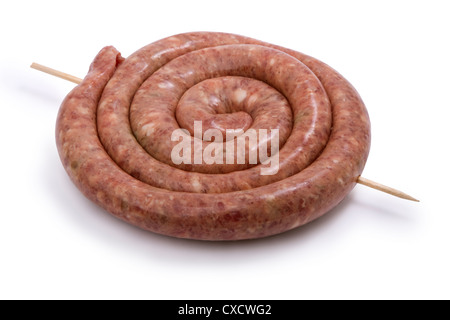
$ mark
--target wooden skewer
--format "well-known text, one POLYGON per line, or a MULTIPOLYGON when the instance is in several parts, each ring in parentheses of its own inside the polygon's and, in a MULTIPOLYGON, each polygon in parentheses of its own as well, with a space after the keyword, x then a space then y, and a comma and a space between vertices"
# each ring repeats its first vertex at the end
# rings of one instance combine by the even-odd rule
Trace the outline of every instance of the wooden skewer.
POLYGON ((77 84, 81 83, 82 79, 51 68, 33 62, 30 67, 35 69, 49 74, 72 82, 77 84))
POLYGON ((421 202, 420 201, 405 193, 390 187, 381 184, 362 177, 361 176, 357 178, 357 183, 364 185, 369 187, 395 196, 400 198, 417 202, 421 202))
MULTIPOLYGON (((420 201, 410 196, 405 193, 390 187, 381 184, 359 176, 356 182, 369 187, 389 194, 403 199, 419 202, 420 201)), ((81 83, 82 79, 48 67, 41 65, 37 63, 32 63, 31 68, 41 71, 60 78, 73 82, 77 84, 81 83)))

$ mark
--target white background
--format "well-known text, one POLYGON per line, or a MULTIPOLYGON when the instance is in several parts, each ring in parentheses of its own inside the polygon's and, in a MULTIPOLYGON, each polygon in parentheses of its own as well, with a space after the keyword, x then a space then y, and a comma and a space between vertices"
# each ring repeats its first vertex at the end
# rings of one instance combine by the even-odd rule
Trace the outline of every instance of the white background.
POLYGON ((449 161, 450 25, 448 1, 214 1, 129 1, 10 1, 3 5, 0 20, 1 39, 0 68, 1 191, 0 228, 0 299, 48 298, 227 299, 299 299, 336 298, 351 299, 450 298, 450 258, 449 161), (422 201, 414 204, 358 185, 338 207, 322 218, 302 228, 266 239, 228 243, 214 243, 174 239, 146 232, 121 222, 87 200, 72 184, 60 163, 54 141, 55 118, 61 101, 74 85, 28 68, 35 61, 83 78, 93 57, 103 46, 112 44, 127 56, 144 45, 167 36, 188 31, 221 31, 241 34, 301 51, 326 62, 345 76, 359 91, 370 113, 372 124, 372 148, 363 176, 408 192, 422 201))

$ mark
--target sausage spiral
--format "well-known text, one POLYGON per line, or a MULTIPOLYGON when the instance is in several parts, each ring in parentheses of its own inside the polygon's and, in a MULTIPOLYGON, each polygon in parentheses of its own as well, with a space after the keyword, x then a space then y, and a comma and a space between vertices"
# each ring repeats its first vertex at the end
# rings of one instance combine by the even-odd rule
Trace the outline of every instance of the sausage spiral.
MULTIPOLYGON (((318 218, 340 202, 354 186, 365 165, 370 145, 370 124, 366 109, 356 90, 338 73, 322 62, 298 52, 242 36, 222 33, 198 32, 177 35, 157 41, 139 50, 124 60, 114 47, 106 47, 98 53, 82 83, 70 92, 61 105, 56 124, 56 140, 60 158, 71 179, 87 197, 114 215, 132 224, 157 233, 176 237, 206 240, 234 240, 264 237, 295 228, 318 218), (273 155, 269 140, 268 156, 277 156, 277 167, 268 174, 262 174, 262 158, 251 164, 249 160, 251 142, 246 143, 246 163, 237 162, 238 153, 229 162, 205 163, 174 162, 172 156, 179 140, 173 140, 173 133, 182 128, 182 134, 194 151, 199 139, 195 135, 194 121, 202 121, 201 134, 206 136, 208 129, 216 129, 224 136, 224 142, 202 140, 200 152, 229 150, 225 146, 235 145, 236 139, 227 140, 227 129, 254 130, 277 129, 280 149, 273 155)), ((264 137, 255 142, 261 150, 264 137)))

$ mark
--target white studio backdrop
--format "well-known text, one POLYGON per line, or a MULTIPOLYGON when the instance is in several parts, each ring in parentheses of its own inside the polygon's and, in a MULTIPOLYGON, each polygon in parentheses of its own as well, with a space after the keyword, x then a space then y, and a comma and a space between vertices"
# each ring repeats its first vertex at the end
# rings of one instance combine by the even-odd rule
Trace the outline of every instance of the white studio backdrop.
POLYGON ((0 215, 0 299, 298 299, 345 299, 450 298, 449 207, 447 198, 449 174, 448 123, 450 116, 448 94, 450 86, 449 6, 447 1, 379 1, 371 3, 360 1, 175 1, 154 2, 133 1, 14 1, 4 5, 1 13, 0 100, 3 115, 0 119, 2 154, 0 158, 2 207, 0 215), (408 202, 358 185, 339 206, 317 221, 287 233, 260 240, 226 243, 204 242, 174 239, 139 230, 118 220, 84 198, 68 178, 59 160, 54 141, 54 126, 59 105, 74 85, 31 69, 29 65, 34 61, 80 77, 84 76, 93 57, 103 46, 114 45, 125 57, 146 44, 171 35, 190 31, 220 31, 241 34, 303 52, 324 61, 345 76, 357 89, 367 106, 372 122, 372 148, 363 176, 402 190, 420 199, 420 203, 408 202))

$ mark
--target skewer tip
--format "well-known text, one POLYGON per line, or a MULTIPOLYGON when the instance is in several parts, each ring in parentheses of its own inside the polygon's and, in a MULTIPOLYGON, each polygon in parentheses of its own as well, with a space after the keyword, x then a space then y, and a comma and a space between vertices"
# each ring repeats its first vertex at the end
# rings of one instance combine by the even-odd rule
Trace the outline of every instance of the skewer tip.
POLYGON ((369 187, 389 194, 403 199, 412 201, 416 202, 420 202, 421 201, 403 192, 398 190, 381 184, 362 177, 361 176, 359 177, 358 178, 356 182, 369 187))
POLYGON ((77 84, 81 83, 82 79, 79 78, 51 68, 41 65, 37 63, 33 62, 30 66, 32 68, 49 74, 58 77, 72 82, 77 84))

